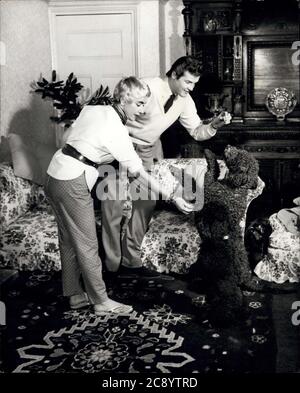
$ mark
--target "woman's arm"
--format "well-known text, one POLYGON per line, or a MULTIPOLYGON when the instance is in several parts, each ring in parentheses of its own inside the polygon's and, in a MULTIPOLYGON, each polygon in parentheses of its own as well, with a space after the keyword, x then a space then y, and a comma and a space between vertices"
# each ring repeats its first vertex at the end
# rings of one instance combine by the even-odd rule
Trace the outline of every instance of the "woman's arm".
POLYGON ((192 212, 194 207, 191 203, 187 202, 182 196, 174 195, 173 192, 171 194, 165 190, 157 180, 152 176, 143 168, 135 173, 131 173, 144 187, 149 189, 156 194, 157 198, 160 193, 164 199, 174 202, 175 206, 184 214, 188 214, 192 212))

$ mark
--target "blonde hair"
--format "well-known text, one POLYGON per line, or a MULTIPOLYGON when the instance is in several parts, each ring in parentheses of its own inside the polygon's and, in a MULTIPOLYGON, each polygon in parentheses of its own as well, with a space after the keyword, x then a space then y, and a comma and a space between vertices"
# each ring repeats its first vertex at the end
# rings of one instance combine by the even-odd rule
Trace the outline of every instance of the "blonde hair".
POLYGON ((124 78, 119 81, 114 90, 113 97, 115 102, 120 102, 122 97, 128 103, 132 103, 134 98, 141 98, 149 97, 151 93, 149 88, 147 84, 143 81, 133 76, 129 76, 124 78))

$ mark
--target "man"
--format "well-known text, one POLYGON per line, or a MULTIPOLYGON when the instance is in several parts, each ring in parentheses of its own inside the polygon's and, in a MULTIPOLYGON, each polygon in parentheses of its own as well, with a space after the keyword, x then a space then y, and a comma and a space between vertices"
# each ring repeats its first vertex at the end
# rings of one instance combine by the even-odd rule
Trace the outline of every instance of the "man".
MULTIPOLYGON (((212 120, 210 124, 204 125, 198 115, 195 104, 189 93, 194 89, 195 84, 199 81, 201 70, 200 61, 187 55, 178 59, 171 67, 164 79, 157 77, 145 81, 149 86, 151 93, 145 112, 133 121, 127 121, 126 126, 135 145, 136 151, 142 160, 145 167, 148 171, 153 163, 155 151, 160 143, 159 139, 162 133, 178 119, 193 138, 198 141, 209 139, 216 134, 217 129, 230 122, 231 116, 226 112, 212 120)), ((140 247, 155 206, 155 200, 137 200, 133 201, 131 218, 128 223, 122 242, 120 236, 123 203, 111 194, 109 200, 102 201, 101 205, 102 211, 102 240, 105 253, 105 264, 109 272, 119 271, 133 273, 140 276, 153 277, 159 274, 143 267, 140 255, 140 247)), ((108 189, 114 188, 115 184, 107 179, 108 189)))

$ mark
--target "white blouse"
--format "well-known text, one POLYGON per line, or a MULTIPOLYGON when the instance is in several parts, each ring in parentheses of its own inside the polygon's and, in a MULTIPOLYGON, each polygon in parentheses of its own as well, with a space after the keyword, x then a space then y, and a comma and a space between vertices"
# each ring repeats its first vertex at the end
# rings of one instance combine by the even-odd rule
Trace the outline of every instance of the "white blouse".
MULTIPOLYGON (((125 168, 132 173, 138 172, 142 167, 142 162, 135 151, 126 127, 122 123, 116 111, 110 106, 95 105, 97 106, 85 106, 76 120, 71 127, 70 133, 67 138, 66 143, 70 144, 83 155, 92 161, 101 164, 108 164, 115 159, 125 168)), ((89 189, 91 190, 95 183, 99 174, 97 169, 63 153, 60 148, 54 155, 46 172, 52 177, 59 180, 70 180, 79 176, 84 172, 89 189)))

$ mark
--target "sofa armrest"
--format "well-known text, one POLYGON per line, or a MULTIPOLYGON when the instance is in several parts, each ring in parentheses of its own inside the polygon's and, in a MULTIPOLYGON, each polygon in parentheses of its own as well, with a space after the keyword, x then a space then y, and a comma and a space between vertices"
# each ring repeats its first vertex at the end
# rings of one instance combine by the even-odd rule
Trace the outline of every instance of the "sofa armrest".
MULTIPOLYGON (((207 170, 207 162, 205 158, 181 158, 179 159, 163 159, 152 166, 152 174, 159 182, 164 189, 169 193, 181 190, 178 187, 184 186, 185 191, 183 195, 184 197, 188 197, 195 200, 195 210, 201 210, 203 204, 204 176, 207 170), (196 188, 194 189, 191 181, 193 177, 196 188)), ((220 170, 220 174, 228 170, 223 160, 218 160, 220 170)))
POLYGON ((12 166, 8 163, 0 163, 0 196, 1 194, 0 203, 0 230, 4 230, 11 223, 23 214, 34 205, 38 204, 44 197, 42 196, 43 192, 41 187, 27 180, 15 176, 12 166))

